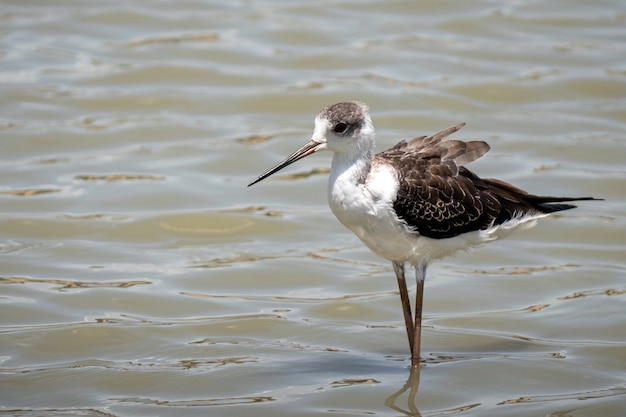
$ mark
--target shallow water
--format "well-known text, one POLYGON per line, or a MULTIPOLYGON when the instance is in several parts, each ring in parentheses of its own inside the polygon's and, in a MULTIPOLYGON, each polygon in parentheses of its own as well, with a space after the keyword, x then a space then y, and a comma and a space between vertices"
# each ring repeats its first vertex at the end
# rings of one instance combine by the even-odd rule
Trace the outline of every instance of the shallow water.
POLYGON ((625 154, 626 110, 626 8, 621 1, 481 2, 264 1, 84 2, 5 1, 1 7, 0 66, 0 263, 0 414, 26 416, 254 415, 621 416, 626 414, 625 154), (426 283, 423 351, 426 361, 419 374, 410 375, 408 349, 395 281, 390 264, 372 255, 334 219, 326 204, 325 185, 331 155, 312 156, 250 189, 245 184, 308 140, 315 114, 325 105, 348 99, 367 101, 378 133, 378 150, 391 146, 399 139, 434 132, 462 121, 469 123, 456 137, 488 140, 493 150, 469 167, 481 175, 501 178, 535 193, 601 197, 606 201, 580 203, 579 208, 541 221, 539 227, 431 266, 426 283))

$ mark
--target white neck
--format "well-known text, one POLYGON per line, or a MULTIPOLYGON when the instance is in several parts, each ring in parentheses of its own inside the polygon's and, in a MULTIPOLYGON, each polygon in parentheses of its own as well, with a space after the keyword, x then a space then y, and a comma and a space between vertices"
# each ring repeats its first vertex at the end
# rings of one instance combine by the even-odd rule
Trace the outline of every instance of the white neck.
POLYGON ((363 183, 367 177, 371 169, 372 157, 372 151, 364 153, 354 152, 338 152, 334 153, 331 166, 330 182, 334 182, 339 179, 343 182, 345 181, 354 184, 363 183))

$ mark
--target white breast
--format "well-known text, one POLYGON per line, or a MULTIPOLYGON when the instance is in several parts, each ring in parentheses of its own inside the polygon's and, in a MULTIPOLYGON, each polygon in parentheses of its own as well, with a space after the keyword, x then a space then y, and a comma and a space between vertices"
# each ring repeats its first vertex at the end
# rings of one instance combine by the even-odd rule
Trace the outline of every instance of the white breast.
POLYGON ((406 261, 412 258, 414 251, 414 245, 418 235, 408 232, 407 228, 398 218, 393 208, 398 188, 398 180, 393 168, 387 165, 379 165, 373 167, 366 181, 361 183, 357 182, 357 175, 349 169, 338 172, 332 172, 329 179, 328 196, 329 206, 339 221, 358 236, 368 248, 378 255, 389 260, 406 261))

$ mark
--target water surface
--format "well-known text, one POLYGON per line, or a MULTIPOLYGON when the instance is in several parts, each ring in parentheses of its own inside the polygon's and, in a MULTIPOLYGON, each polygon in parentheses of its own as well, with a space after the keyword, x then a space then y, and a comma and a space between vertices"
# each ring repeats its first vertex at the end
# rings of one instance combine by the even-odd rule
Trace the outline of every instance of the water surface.
POLYGON ((221 1, 87 2, 5 1, 1 9, 0 65, 0 413, 7 415, 151 416, 155 415, 286 416, 340 415, 509 416, 623 416, 626 412, 625 155, 626 109, 626 9, 621 1, 472 2, 410 1, 234 2, 221 1), (355 98, 369 103, 381 150, 401 139, 431 133, 464 121, 469 123, 456 137, 489 141, 492 151, 469 167, 484 176, 501 178, 535 193, 605 198, 540 222, 540 226, 491 245, 432 265, 426 283, 423 344, 425 363, 419 375, 410 375, 407 341, 393 272, 388 262, 374 256, 334 219, 326 204, 325 190, 330 154, 312 156, 250 189, 245 184, 308 140, 314 116, 324 105, 355 98))

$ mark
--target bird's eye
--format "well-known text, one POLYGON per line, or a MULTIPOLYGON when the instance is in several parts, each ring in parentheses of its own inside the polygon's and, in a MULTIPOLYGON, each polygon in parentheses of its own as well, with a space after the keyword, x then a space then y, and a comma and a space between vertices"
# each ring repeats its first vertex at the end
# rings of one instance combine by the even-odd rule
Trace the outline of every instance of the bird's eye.
POLYGON ((333 131, 336 133, 344 133, 347 131, 348 127, 348 126, 346 123, 340 122, 334 126, 333 131))

